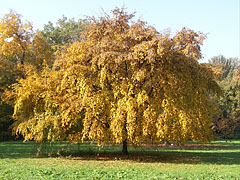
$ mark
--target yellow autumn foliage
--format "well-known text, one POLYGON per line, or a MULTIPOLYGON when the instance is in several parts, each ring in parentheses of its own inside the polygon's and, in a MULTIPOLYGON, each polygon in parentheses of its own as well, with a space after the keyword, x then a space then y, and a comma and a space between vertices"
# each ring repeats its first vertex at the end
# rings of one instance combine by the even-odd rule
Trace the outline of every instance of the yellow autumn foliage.
MULTIPOLYGON (((33 32, 32 25, 28 22, 23 22, 20 15, 13 11, 9 11, 11 12, 7 14, 0 19, 0 110, 2 114, 6 114, 4 121, 1 122, 2 130, 5 131, 10 131, 10 127, 8 127, 12 122, 11 116, 12 114, 11 106, 7 106, 2 103, 2 100, 7 98, 2 96, 3 92, 11 85, 15 83, 20 79, 26 77, 26 74, 30 75, 34 75, 35 71, 31 72, 36 66, 35 70, 41 71, 43 66, 51 65, 53 60, 52 55, 52 51, 45 38, 41 34, 33 32), (3 124, 9 124, 6 126, 3 124)), ((36 92, 32 86, 32 82, 29 81, 21 91, 19 88, 19 92, 23 94, 21 96, 16 102, 15 111, 19 111, 21 108, 21 106, 28 106, 31 104, 29 102, 24 100, 24 98, 29 98, 34 97, 30 93, 31 91, 36 92)), ((25 118, 30 120, 30 115, 33 108, 29 107, 22 112, 27 114, 21 114, 21 118, 25 118)), ((27 138, 31 138, 35 135, 31 134, 26 134, 27 138)), ((29 80, 34 81, 35 77, 29 77, 28 81, 29 80)), ((23 79, 19 81, 20 85, 24 81, 23 79)), ((20 127, 24 127, 26 123, 18 126, 20 127)), ((34 100, 37 98, 33 98, 34 100)))
POLYGON ((51 48, 47 43, 45 38, 39 33, 34 33, 32 25, 29 23, 23 23, 21 19, 21 15, 20 15, 13 11, 5 15, 0 21, 0 57, 1 61, 9 61, 9 64, 13 63, 13 64, 17 65, 25 64, 29 64, 40 67, 44 61, 47 63, 52 60, 52 52, 51 48))
POLYGON ((118 143, 125 142, 136 144, 146 141, 160 142, 164 140, 180 142, 189 140, 200 141, 210 141, 213 137, 211 126, 211 116, 216 107, 208 101, 209 93, 220 95, 221 91, 215 80, 212 70, 197 62, 201 57, 200 47, 205 35, 184 28, 173 37, 168 34, 162 34, 156 31, 154 27, 149 26, 140 20, 132 23, 133 14, 127 14, 122 8, 112 11, 113 15, 94 19, 83 36, 85 41, 75 42, 62 52, 55 62, 51 70, 46 69, 40 74, 33 70, 30 72, 36 72, 21 80, 6 95, 15 100, 15 109, 14 116, 16 120, 15 125, 16 132, 22 134, 26 140, 34 140, 39 141, 48 140, 53 141, 67 139, 72 142, 76 142, 84 140, 93 140, 101 144, 108 142, 118 143))

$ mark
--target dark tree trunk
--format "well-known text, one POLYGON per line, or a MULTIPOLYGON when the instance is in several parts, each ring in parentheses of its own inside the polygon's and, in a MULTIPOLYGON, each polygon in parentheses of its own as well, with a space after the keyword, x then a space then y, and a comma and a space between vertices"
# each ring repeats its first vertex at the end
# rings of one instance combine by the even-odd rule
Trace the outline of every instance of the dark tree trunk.
POLYGON ((128 155, 127 145, 127 141, 125 139, 123 142, 122 151, 123 156, 124 155, 128 155))

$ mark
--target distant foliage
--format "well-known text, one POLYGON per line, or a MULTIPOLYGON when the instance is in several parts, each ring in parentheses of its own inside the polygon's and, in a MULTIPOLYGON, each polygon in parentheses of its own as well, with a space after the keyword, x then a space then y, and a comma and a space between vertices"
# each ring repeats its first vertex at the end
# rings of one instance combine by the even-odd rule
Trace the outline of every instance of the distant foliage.
POLYGON ((224 93, 222 97, 217 100, 216 101, 221 111, 219 115, 215 117, 214 121, 215 131, 221 136, 225 138, 233 138, 235 133, 239 133, 240 127, 240 91, 239 86, 237 83, 238 79, 237 75, 237 71, 239 67, 240 63, 239 59, 235 58, 228 58, 228 59, 223 56, 219 56, 213 57, 210 61, 211 66, 215 68, 217 72, 218 71, 221 72, 220 79, 219 77, 218 82, 224 93))
POLYGON ((43 35, 47 40, 50 45, 51 43, 51 47, 57 56, 60 52, 60 51, 70 44, 75 41, 78 41, 83 39, 82 32, 87 29, 87 27, 89 23, 86 19, 80 19, 76 21, 74 18, 70 19, 66 18, 68 17, 63 16, 62 18, 57 21, 56 25, 49 21, 48 24, 45 24, 43 30, 40 31, 41 35, 43 35))

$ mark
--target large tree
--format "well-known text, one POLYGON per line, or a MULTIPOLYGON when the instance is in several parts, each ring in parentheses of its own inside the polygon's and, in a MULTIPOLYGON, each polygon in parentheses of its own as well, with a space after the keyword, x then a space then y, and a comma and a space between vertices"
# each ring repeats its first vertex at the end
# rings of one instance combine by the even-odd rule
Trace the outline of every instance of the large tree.
POLYGON ((45 69, 42 74, 35 73, 30 75, 26 80, 20 80, 18 85, 13 86, 13 92, 8 92, 8 97, 14 99, 15 109, 14 116, 16 120, 15 127, 16 132, 22 134, 26 140, 34 140, 41 141, 48 140, 53 141, 67 139, 72 142, 87 140, 93 140, 102 145, 106 142, 123 143, 123 153, 127 154, 127 144, 131 143, 136 144, 147 141, 160 142, 164 140, 179 142, 190 140, 199 141, 210 141, 213 137, 211 126, 212 120, 211 116, 215 106, 208 99, 209 93, 218 94, 222 92, 214 79, 213 72, 207 66, 197 63, 201 56, 200 47, 205 35, 184 28, 172 38, 169 34, 161 34, 141 20, 132 22, 133 14, 128 14, 122 9, 115 9, 112 16, 107 15, 98 19, 93 19, 88 30, 84 35, 84 41, 77 41, 70 45, 60 57, 56 60, 52 70, 45 69))

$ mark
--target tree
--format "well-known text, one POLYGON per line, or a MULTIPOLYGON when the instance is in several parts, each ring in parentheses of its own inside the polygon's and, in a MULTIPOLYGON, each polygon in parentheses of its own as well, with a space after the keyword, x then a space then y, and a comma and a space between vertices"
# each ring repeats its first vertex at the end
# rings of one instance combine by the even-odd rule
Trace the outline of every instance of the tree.
POLYGON ((209 60, 210 65, 214 67, 216 71, 221 72, 220 78, 218 80, 219 85, 223 90, 223 96, 220 98, 216 100, 216 102, 220 108, 221 112, 220 114, 215 117, 214 122, 214 128, 217 133, 225 138, 233 138, 234 134, 240 127, 239 121, 240 111, 239 85, 236 82, 236 78, 237 70, 239 67, 239 59, 235 58, 225 58, 225 57, 221 55, 213 57, 210 61, 209 60))
POLYGON ((212 121, 211 116, 215 105, 208 101, 208 93, 220 94, 221 90, 215 81, 213 71, 203 64, 199 64, 197 60, 201 58, 200 46, 205 36, 188 29, 184 28, 172 38, 169 34, 160 34, 152 27, 141 21, 131 22, 134 14, 128 14, 122 9, 112 10, 113 16, 107 15, 98 19, 93 19, 84 35, 84 41, 76 41, 67 48, 55 62, 52 70, 47 69, 41 74, 35 73, 22 80, 6 94, 9 99, 14 99, 15 108, 14 115, 16 132, 22 134, 26 140, 42 141, 46 140, 53 141, 67 139, 72 142, 76 142, 84 140, 96 140, 100 146, 107 142, 123 143, 123 153, 127 155, 127 144, 137 144, 149 140, 156 142, 160 142, 164 140, 182 142, 187 140, 202 141, 210 141, 213 137, 211 126, 212 121))
POLYGON ((37 67, 40 71, 43 64, 51 64, 52 56, 52 52, 50 47, 47 43, 44 37, 38 33, 34 33, 32 29, 32 25, 29 23, 23 23, 21 20, 21 15, 20 15, 13 11, 9 12, 11 13, 5 15, 0 21, 0 110, 0 121, 1 133, 5 133, 6 130, 9 135, 8 130, 9 126, 12 122, 11 116, 13 112, 12 107, 3 102, 1 97, 4 90, 10 85, 16 83, 18 78, 24 78, 26 69, 25 70, 25 66, 30 65, 37 67))
POLYGON ((55 26, 54 26, 52 22, 49 21, 48 24, 44 25, 44 26, 43 30, 39 31, 48 41, 49 45, 50 43, 54 51, 58 52, 61 48, 63 46, 67 46, 72 43, 71 42, 82 39, 81 32, 85 30, 83 29, 86 29, 88 23, 87 20, 83 19, 79 19, 77 22, 74 18, 70 19, 66 18, 68 17, 63 16, 62 18, 58 20, 55 26))

